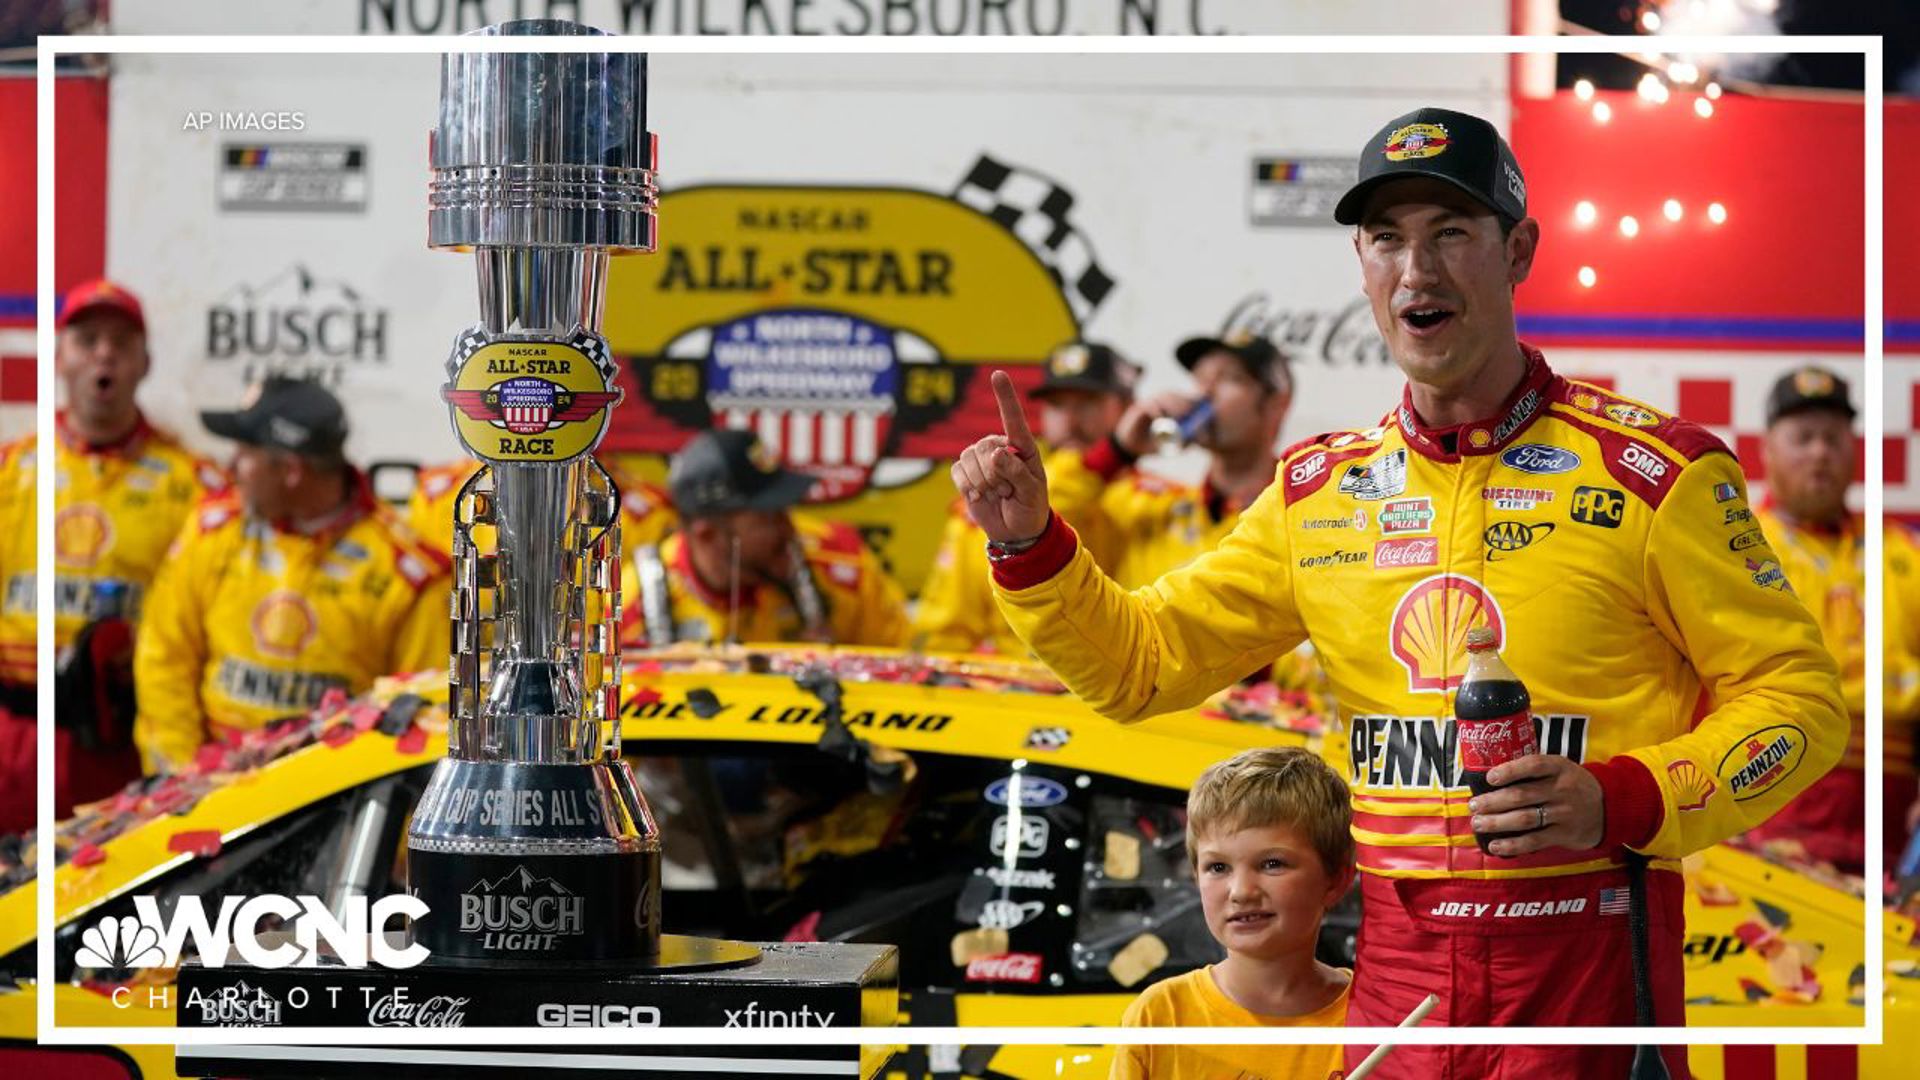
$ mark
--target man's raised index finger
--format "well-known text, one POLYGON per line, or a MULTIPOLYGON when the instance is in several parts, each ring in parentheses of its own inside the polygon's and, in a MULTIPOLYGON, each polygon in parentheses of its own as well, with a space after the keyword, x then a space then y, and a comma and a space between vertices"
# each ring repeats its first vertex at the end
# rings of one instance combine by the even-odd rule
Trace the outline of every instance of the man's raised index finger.
POLYGON ((1004 431, 1010 441, 1023 457, 1031 457, 1037 454, 1037 445, 1029 427, 1024 411, 1011 377, 1005 371, 995 370, 991 378, 1004 431))

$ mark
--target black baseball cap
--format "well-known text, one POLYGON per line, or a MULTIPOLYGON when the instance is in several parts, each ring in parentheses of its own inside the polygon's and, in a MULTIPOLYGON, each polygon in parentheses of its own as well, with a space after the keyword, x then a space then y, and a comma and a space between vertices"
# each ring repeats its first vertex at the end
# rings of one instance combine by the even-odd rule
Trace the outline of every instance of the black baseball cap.
POLYGON ((1848 399, 1849 390, 1845 381, 1826 369, 1811 365, 1794 370, 1778 380, 1769 393, 1766 410, 1766 423, 1770 427, 1783 416, 1793 413, 1816 410, 1829 410, 1843 413, 1850 419, 1858 414, 1848 399))
POLYGON ((1202 358, 1215 351, 1225 352, 1237 358, 1251 375, 1272 390, 1291 390, 1291 379, 1285 357, 1270 339, 1242 330, 1234 330, 1218 336, 1200 336, 1187 339, 1176 348, 1175 357, 1182 366, 1191 372, 1202 358))
POLYGON ((1058 391, 1082 391, 1130 397, 1139 369, 1124 358, 1113 348, 1105 344, 1076 340, 1056 348, 1048 358, 1044 380, 1028 393, 1031 398, 1043 398, 1058 391))
POLYGON ((1450 183, 1482 203, 1508 222, 1518 222, 1528 216, 1524 176, 1509 145, 1489 121, 1463 112, 1431 107, 1414 110, 1387 123, 1368 141, 1360 156, 1357 181, 1338 202, 1333 216, 1340 225, 1358 224, 1370 193, 1385 182, 1412 176, 1430 176, 1450 183))
POLYGON ((281 376, 271 376, 249 388, 240 409, 231 411, 204 411, 200 413, 203 424, 211 433, 246 445, 284 450, 305 456, 325 457, 339 453, 348 434, 343 406, 333 394, 315 382, 281 376))
POLYGON ((724 429, 704 431, 689 441, 671 461, 668 480, 670 494, 678 511, 684 516, 695 517, 740 510, 782 510, 802 502, 813 483, 812 477, 783 468, 776 456, 762 444, 754 431, 724 429))

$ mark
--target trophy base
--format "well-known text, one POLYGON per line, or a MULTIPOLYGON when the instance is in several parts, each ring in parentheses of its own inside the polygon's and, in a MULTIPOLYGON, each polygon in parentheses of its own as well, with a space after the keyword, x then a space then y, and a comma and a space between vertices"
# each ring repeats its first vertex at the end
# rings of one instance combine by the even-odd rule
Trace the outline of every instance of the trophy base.
MULTIPOLYGON (((731 940, 662 933, 659 938, 659 951, 651 956, 600 961, 545 965, 514 964, 509 970, 520 972, 558 972, 582 970, 660 974, 693 973, 739 968, 759 962, 763 951, 756 945, 731 940)), ((503 965, 497 958, 481 957, 466 958, 433 954, 420 967, 479 970, 503 970, 503 965)))

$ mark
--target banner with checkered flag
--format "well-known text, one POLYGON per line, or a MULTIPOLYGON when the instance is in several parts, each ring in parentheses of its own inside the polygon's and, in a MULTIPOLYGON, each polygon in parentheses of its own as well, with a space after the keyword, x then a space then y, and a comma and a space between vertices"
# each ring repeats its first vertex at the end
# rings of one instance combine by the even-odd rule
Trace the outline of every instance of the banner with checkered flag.
POLYGON ((954 199, 981 212, 1010 230, 1037 256, 1064 291, 1077 323, 1084 325, 1117 284, 1098 264, 1090 244, 1072 225, 1068 216, 1074 202, 1073 194, 1057 182, 1031 170, 1011 166, 982 153, 952 194, 954 199))

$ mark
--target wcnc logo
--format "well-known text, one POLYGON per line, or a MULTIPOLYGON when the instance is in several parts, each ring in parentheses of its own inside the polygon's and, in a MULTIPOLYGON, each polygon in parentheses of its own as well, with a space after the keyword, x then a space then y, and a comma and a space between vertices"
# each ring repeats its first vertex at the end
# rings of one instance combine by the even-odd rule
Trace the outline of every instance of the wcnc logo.
POLYGON ((248 898, 224 896, 211 924, 200 896, 178 898, 170 918, 163 918, 154 896, 134 897, 135 916, 107 916, 83 932, 75 963, 84 968, 116 970, 179 966, 188 938, 205 967, 222 968, 232 953, 249 965, 265 969, 318 966, 320 959, 319 942, 325 941, 342 964, 363 969, 371 962, 392 969, 412 968, 426 959, 430 951, 415 943, 399 949, 386 942, 386 925, 398 915, 417 920, 429 912, 426 903, 409 895, 394 895, 371 901, 365 897, 348 898, 343 917, 338 917, 316 897, 269 894, 248 898), (295 926, 293 941, 267 945, 260 941, 259 922, 270 915, 295 926))

